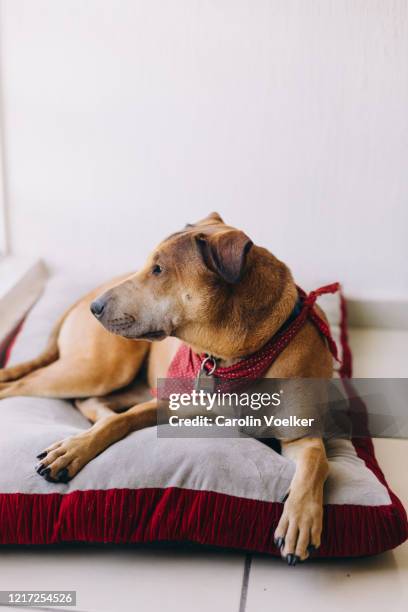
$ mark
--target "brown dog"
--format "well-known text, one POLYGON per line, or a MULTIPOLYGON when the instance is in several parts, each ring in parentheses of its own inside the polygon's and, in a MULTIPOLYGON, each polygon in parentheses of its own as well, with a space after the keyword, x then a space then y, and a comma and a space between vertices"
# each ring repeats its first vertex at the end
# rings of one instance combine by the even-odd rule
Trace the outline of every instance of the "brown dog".
MULTIPOLYGON (((224 366, 255 352, 269 340, 289 317, 297 300, 297 291, 289 269, 265 249, 254 245, 244 233, 225 224, 215 212, 205 219, 167 238, 154 250, 141 272, 114 281, 93 291, 70 308, 57 325, 43 354, 31 361, 0 371, 0 399, 19 395, 76 398, 76 405, 94 425, 86 432, 55 443, 39 454, 38 474, 54 482, 66 482, 97 455, 132 431, 157 424, 157 401, 150 398, 138 376, 147 358, 147 384, 155 388, 157 378, 166 376, 167 369, 181 342, 187 343, 198 353, 208 353, 217 357, 224 366)), ((308 437, 292 440, 281 440, 282 452, 296 462, 296 469, 275 536, 283 556, 292 564, 307 558, 311 547, 319 547, 322 525, 323 486, 328 472, 328 464, 322 439, 308 437)), ((267 378, 332 378, 332 359, 325 341, 310 321, 306 323, 269 369, 267 378)))

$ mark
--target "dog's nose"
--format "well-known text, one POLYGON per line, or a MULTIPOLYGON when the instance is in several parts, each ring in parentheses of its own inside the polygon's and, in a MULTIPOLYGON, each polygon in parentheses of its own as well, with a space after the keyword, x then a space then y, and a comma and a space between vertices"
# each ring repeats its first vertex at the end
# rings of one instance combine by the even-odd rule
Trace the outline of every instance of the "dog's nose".
POLYGON ((100 318, 104 312, 105 306, 106 305, 105 301, 101 299, 96 299, 98 300, 93 301, 90 306, 90 309, 92 313, 95 317, 100 318))

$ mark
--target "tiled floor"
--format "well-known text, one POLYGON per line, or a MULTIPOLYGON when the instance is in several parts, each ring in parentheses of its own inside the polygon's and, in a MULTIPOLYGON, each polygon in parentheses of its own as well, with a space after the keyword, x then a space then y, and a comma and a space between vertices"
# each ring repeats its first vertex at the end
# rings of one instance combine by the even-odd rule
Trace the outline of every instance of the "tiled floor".
POLYGON ((88 547, 80 549, 69 547, 57 550, 34 550, 18 551, 10 549, 0 557, 0 590, 26 589, 60 590, 77 590, 77 610, 97 612, 127 612, 133 611, 170 612, 213 611, 238 612, 242 578, 243 556, 239 554, 229 554, 210 553, 196 550, 192 551, 157 549, 128 549, 88 547))
MULTIPOLYGON (((379 612, 405 612, 408 605, 408 544, 393 552, 367 559, 340 561, 311 562, 292 568, 275 559, 259 555, 247 556, 237 553, 160 549, 75 548, 32 550, 2 549, 0 556, 0 590, 11 589, 78 590, 78 611, 110 612, 134 610, 157 612, 209 611, 214 612, 262 612, 280 608, 288 611, 312 608, 316 611, 379 612)), ((408 377, 408 332, 358 329, 352 332, 351 341, 355 359, 355 376, 408 377)), ((391 485, 408 507, 408 480, 405 467, 408 456, 408 441, 377 440, 376 445, 378 457, 391 485)))
MULTIPOLYGON (((367 559, 324 561, 303 564, 288 572, 286 567, 262 556, 255 556, 252 561, 247 599, 246 612, 262 612, 267 610, 271 601, 285 602, 290 593, 286 607, 288 611, 300 609, 305 602, 309 602, 315 612, 342 612, 346 610, 350 612, 402 612, 408 609, 408 545, 406 544, 392 552, 367 559)), ((401 465, 405 465, 408 453, 408 441, 385 441, 376 444, 378 458, 390 483, 408 507, 408 480, 405 469, 401 470, 401 465)))

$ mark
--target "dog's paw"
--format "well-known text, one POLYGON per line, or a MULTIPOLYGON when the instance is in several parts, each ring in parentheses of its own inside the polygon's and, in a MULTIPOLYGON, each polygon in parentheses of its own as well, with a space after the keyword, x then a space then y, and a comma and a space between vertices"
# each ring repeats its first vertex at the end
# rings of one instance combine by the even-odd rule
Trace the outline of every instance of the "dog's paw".
POLYGON ((80 434, 55 443, 37 455, 37 459, 41 462, 34 467, 37 473, 49 482, 58 483, 66 483, 76 475, 93 457, 88 442, 86 434, 80 434))
POLYGON ((287 561, 288 565, 295 566, 299 561, 303 561, 308 558, 310 553, 317 549, 320 545, 323 516, 323 509, 322 502, 314 500, 311 495, 301 498, 297 498, 290 493, 284 505, 284 509, 274 535, 276 545, 279 549, 283 558, 287 561))

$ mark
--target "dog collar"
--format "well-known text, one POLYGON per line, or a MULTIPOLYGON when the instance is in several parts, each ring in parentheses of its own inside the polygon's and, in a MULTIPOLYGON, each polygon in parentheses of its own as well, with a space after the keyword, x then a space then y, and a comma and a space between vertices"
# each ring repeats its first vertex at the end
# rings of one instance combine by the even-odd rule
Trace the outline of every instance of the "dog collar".
POLYGON ((241 387, 263 377, 280 354, 289 344, 303 326, 307 320, 311 321, 326 340, 329 349, 336 360, 341 363, 340 372, 341 377, 351 377, 351 353, 348 346, 346 330, 346 310, 345 301, 339 283, 334 283, 315 290, 307 294, 298 286, 298 299, 292 312, 276 334, 258 351, 230 366, 219 367, 215 358, 210 355, 196 355, 189 346, 183 344, 178 351, 170 365, 167 375, 168 378, 187 378, 196 379, 200 372, 206 379, 213 378, 229 390, 241 387), (314 306, 317 299, 321 295, 340 292, 341 308, 341 330, 342 362, 338 357, 337 345, 333 339, 328 323, 316 312, 314 306))

